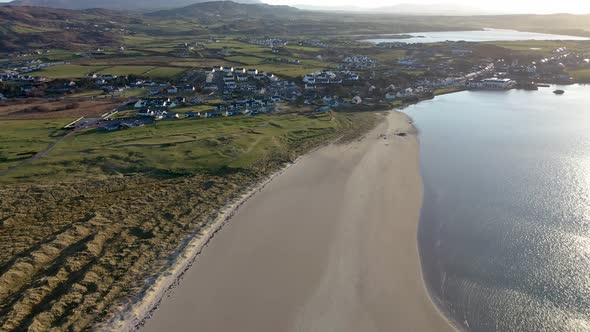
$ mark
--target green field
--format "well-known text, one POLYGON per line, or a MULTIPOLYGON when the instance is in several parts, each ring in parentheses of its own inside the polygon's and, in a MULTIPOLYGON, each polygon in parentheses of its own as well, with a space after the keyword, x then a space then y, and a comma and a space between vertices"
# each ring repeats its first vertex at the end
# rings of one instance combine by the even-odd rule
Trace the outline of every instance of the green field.
MULTIPOLYGON (((83 178, 94 175, 161 172, 188 174, 201 171, 214 172, 222 168, 246 168, 270 155, 285 153, 285 161, 291 153, 308 145, 327 138, 351 125, 351 119, 363 119, 362 115, 351 114, 332 116, 324 114, 311 116, 291 115, 269 116, 242 116, 212 119, 161 121, 154 125, 114 132, 105 132, 93 129, 76 135, 63 141, 47 156, 10 174, 11 179, 30 180, 46 179, 83 178)), ((0 152, 4 159, 5 168, 18 160, 19 154, 37 152, 44 149, 51 141, 65 121, 22 121, 2 124, 0 139, 10 142, 10 149, 4 148, 0 152)), ((203 111, 210 106, 197 106, 178 110, 182 112, 190 110, 203 111)))
MULTIPOLYGON (((174 109, 174 112, 182 113, 191 112, 203 112, 210 111, 214 109, 214 107, 210 105, 205 104, 203 105, 190 106, 186 107, 178 108, 174 109)), ((216 101, 214 100, 209 101, 212 103, 221 102, 221 100, 216 101)))
POLYGON ((49 67, 37 72, 36 72, 31 75, 37 75, 44 76, 50 78, 80 78, 85 76, 90 73, 94 73, 102 70, 108 67, 104 66, 95 66, 77 65, 70 64, 66 65, 62 65, 49 67))
POLYGON ((461 88, 441 88, 443 89, 438 89, 434 91, 434 95, 436 96, 438 95, 442 95, 457 92, 465 90, 461 88))
POLYGON ((88 91, 84 91, 77 93, 69 95, 66 97, 73 98, 83 98, 98 97, 102 95, 103 95, 103 90, 86 90, 88 91))
POLYGON ((257 57, 251 56, 230 56, 225 58, 226 60, 239 63, 250 66, 262 64, 265 60, 265 59, 257 57))
POLYGON ((60 136, 64 134, 60 129, 73 120, 71 119, 61 119, 59 120, 8 120, 0 121, 0 152, 0 172, 13 166, 23 161, 44 150, 60 136))
POLYGON ((170 79, 178 75, 179 75, 187 70, 186 68, 170 67, 158 67, 156 68, 148 71, 144 73, 143 72, 143 76, 148 77, 154 79, 170 79))
POLYGON ((590 83, 590 68, 585 68, 587 69, 580 69, 568 70, 568 71, 572 76, 576 82, 585 83, 590 83))
POLYGON ((105 68, 97 73, 104 74, 109 74, 117 76, 135 75, 139 76, 143 74, 156 68, 157 67, 151 66, 112 66, 114 67, 105 68))

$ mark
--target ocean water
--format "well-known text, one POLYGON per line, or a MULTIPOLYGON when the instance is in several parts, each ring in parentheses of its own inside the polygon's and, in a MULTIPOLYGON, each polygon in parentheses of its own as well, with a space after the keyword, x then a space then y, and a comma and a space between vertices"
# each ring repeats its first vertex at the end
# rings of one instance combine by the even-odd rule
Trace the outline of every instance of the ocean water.
POLYGON ((517 31, 515 30, 495 29, 487 29, 478 31, 450 31, 428 32, 408 33, 412 38, 399 39, 386 37, 375 39, 370 39, 366 41, 375 43, 392 42, 397 42, 414 44, 417 43, 433 43, 449 41, 462 41, 473 42, 496 41, 542 40, 590 40, 588 38, 573 36, 549 34, 517 31))
POLYGON ((560 88, 567 92, 559 97, 551 92, 558 87, 542 88, 538 91, 494 91, 464 92, 447 95, 405 109, 419 129, 421 168, 424 184, 424 199, 419 232, 420 249, 425 280, 434 299, 448 316, 468 331, 590 331, 590 86, 573 85, 560 88))

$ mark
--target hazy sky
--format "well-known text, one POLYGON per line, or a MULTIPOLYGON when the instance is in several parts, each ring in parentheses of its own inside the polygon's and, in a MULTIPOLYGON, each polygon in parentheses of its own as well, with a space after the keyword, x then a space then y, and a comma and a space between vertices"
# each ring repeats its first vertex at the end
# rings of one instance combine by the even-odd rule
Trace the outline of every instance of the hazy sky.
MULTIPOLYGON (((463 5, 468 7, 507 13, 539 13, 543 14, 552 13, 563 13, 590 14, 590 0, 260 0, 266 3, 272 4, 295 5, 309 5, 325 7, 337 6, 342 7, 349 6, 370 8, 396 5, 401 3, 416 4, 443 4, 463 5)), ((11 0, 0 0, 0 2, 7 2, 11 0)))
POLYGON ((590 13, 590 0, 490 0, 408 0, 404 1, 388 0, 288 0, 261 0, 267 3, 274 4, 296 5, 300 4, 322 6, 345 6, 368 7, 377 7, 395 5, 400 3, 421 4, 458 4, 473 7, 477 7, 488 10, 507 12, 551 13, 562 13, 566 12, 573 13, 590 13))

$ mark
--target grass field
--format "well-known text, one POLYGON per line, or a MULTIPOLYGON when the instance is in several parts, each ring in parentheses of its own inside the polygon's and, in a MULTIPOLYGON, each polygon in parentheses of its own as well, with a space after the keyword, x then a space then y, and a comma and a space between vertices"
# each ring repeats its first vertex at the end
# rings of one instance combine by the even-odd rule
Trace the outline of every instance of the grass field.
POLYGON ((143 74, 156 68, 157 67, 151 66, 112 66, 114 67, 105 68, 97 73, 104 74, 109 74, 117 76, 137 75, 139 76, 143 74))
POLYGON ((572 76, 576 82, 585 83, 590 83, 590 68, 585 68, 587 69, 580 69, 568 70, 568 71, 572 76))
POLYGON ((60 136, 65 133, 60 129, 73 120, 71 119, 52 119, 50 120, 4 120, 0 121, 0 152, 0 172, 13 166, 22 161, 31 157, 37 153, 44 150, 60 136))
POLYGON ((570 50, 575 51, 581 51, 586 50, 586 46, 583 43, 570 41, 552 41, 542 40, 538 41, 532 40, 527 41, 520 41, 492 42, 486 43, 516 51, 543 56, 551 56, 555 50, 559 48, 566 47, 570 50))
MULTIPOLYGON (((204 112, 209 111, 214 109, 214 107, 210 105, 198 105, 194 106, 191 106, 179 108, 174 109, 174 112, 182 113, 191 112, 204 112)), ((211 100, 210 102, 215 103, 216 101, 211 100)))
POLYGON ((465 90, 461 88, 442 88, 434 91, 434 95, 436 96, 438 95, 442 95, 457 92, 465 90))
POLYGON ((31 75, 37 75, 44 76, 50 78, 80 78, 86 76, 87 74, 97 72, 107 68, 106 66, 91 66, 93 65, 86 66, 69 64, 67 65, 62 65, 49 67, 37 72, 36 72, 31 75))
MULTIPOLYGON (((0 330, 5 331, 80 331, 87 330, 120 310, 120 304, 144 291, 153 275, 165 270, 172 253, 183 247, 185 239, 200 235, 211 224, 220 208, 282 165, 321 143, 343 136, 356 137, 373 125, 376 118, 372 112, 311 115, 284 115, 169 121, 125 131, 107 132, 86 131, 67 138, 48 155, 0 179, 0 226, 0 330)), ((45 121, 0 122, 0 141, 11 143, 8 151, 3 144, 2 154, 11 158, 39 150, 52 141, 52 135, 61 122, 45 121)))
POLYGON ((90 73, 109 74, 117 76, 136 75, 140 76, 141 75, 155 79, 170 79, 186 71, 186 68, 174 67, 166 67, 138 65, 121 65, 111 66, 105 63, 106 64, 92 65, 76 65, 72 64, 49 67, 34 73, 34 75, 44 76, 50 78, 80 78, 85 76, 90 73))
POLYGON ((103 90, 87 90, 89 91, 85 91, 69 95, 67 96, 70 98, 85 98, 101 96, 103 94, 103 90))
POLYGON ((154 79, 169 79, 181 74, 187 70, 186 68, 170 67, 158 67, 156 68, 148 71, 142 74, 145 76, 154 79))
POLYGON ((122 101, 120 98, 96 99, 92 100, 85 98, 80 98, 70 97, 69 98, 46 100, 41 98, 35 99, 31 98, 25 99, 20 99, 13 101, 0 103, 0 121, 11 120, 59 119, 67 118, 92 117, 96 117, 119 106, 122 101))
MULTIPOLYGON (((44 158, 11 174, 12 178, 37 180, 41 177, 45 179, 88 178, 89 174, 100 174, 162 172, 169 172, 177 174, 190 174, 203 171, 215 172, 224 167, 241 169, 247 167, 257 160, 264 159, 269 154, 298 148, 297 146, 289 147, 289 143, 305 144, 317 138, 330 136, 343 125, 343 116, 332 118, 328 115, 308 116, 289 115, 275 116, 253 116, 196 120, 161 121, 156 124, 125 131, 107 132, 92 130, 78 134, 73 138, 63 142, 44 158)), ((27 139, 18 142, 17 137, 24 138, 8 128, 3 129, 14 150, 8 155, 13 161, 17 153, 26 152, 27 139)), ((39 143, 33 150, 37 151, 49 141, 47 132, 56 128, 55 122, 38 122, 30 125, 37 126, 42 123, 46 126, 39 129, 30 129, 45 139, 38 139, 39 143)), ((16 129, 21 130, 24 123, 16 129)))

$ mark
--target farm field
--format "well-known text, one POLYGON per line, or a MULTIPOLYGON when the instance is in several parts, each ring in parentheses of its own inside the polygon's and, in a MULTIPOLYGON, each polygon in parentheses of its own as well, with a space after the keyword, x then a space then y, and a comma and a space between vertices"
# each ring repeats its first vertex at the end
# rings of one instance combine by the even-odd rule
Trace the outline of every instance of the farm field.
POLYGON ((143 77, 144 76, 154 79, 169 79, 181 74, 187 70, 186 68, 170 67, 158 67, 143 73, 143 77))
POLYGON ((590 69, 574 69, 572 70, 568 70, 568 71, 575 81, 583 83, 590 83, 590 69))
POLYGON ((55 99, 52 100, 28 98, 29 99, 0 103, 0 121, 12 120, 48 119, 71 118, 78 118, 82 116, 89 117, 97 117, 119 106, 122 100, 118 99, 90 100, 86 98, 77 98, 55 99))
POLYGON ((107 68, 106 66, 94 65, 81 65, 67 64, 65 65, 61 65, 49 67, 37 72, 35 72, 31 75, 39 75, 44 76, 50 78, 80 78, 85 76, 88 74, 103 70, 107 68))
POLYGON ((97 73, 100 74, 110 74, 116 76, 138 75, 138 76, 157 68, 152 66, 112 66, 114 67, 109 67, 102 70, 97 73))

